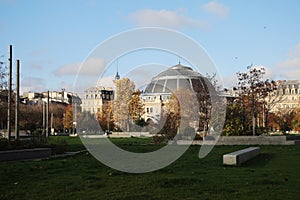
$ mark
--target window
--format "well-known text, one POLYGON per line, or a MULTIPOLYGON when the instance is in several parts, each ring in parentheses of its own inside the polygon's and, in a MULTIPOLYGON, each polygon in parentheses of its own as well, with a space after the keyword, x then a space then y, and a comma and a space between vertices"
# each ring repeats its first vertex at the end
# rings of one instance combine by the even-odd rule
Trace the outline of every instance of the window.
POLYGON ((148 107, 146 108, 147 112, 148 113, 152 113, 153 112, 153 108, 152 107, 148 107))

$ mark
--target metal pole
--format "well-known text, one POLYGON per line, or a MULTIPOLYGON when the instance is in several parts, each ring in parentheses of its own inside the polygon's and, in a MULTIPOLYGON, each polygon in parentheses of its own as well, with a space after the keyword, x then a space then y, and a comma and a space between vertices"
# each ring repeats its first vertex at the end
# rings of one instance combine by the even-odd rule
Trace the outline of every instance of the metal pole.
POLYGON ((9 45, 9 55, 8 62, 9 60, 8 75, 8 100, 7 117, 7 137, 10 142, 11 132, 11 111, 12 103, 11 105, 12 87, 12 45, 9 45))
POLYGON ((16 108, 15 109, 15 140, 19 140, 20 139, 19 136, 19 91, 20 87, 18 86, 20 86, 19 77, 20 61, 18 60, 16 60, 16 91, 15 104, 16 108))
POLYGON ((53 131, 52 133, 53 127, 53 112, 52 112, 50 117, 50 121, 51 133, 52 134, 55 132, 53 131))
POLYGON ((46 137, 50 136, 49 135, 49 90, 47 93, 47 97, 46 112, 46 137))
POLYGON ((43 119, 43 127, 42 134, 44 137, 45 133, 45 103, 46 102, 42 101, 42 105, 43 117, 42 115, 43 119))

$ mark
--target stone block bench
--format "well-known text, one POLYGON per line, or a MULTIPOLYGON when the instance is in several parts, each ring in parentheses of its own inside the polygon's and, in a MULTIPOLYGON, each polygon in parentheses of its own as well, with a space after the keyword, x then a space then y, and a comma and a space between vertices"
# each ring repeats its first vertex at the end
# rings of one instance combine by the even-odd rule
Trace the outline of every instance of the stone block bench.
POLYGON ((3 161, 21 160, 30 159, 35 159, 47 157, 51 156, 52 151, 51 148, 35 148, 33 149, 28 149, 16 150, 0 151, 0 162, 3 161))
POLYGON ((253 158, 259 154, 260 152, 260 147, 250 147, 245 149, 244 149, 227 154, 223 155, 223 165, 233 165, 237 166, 253 158))

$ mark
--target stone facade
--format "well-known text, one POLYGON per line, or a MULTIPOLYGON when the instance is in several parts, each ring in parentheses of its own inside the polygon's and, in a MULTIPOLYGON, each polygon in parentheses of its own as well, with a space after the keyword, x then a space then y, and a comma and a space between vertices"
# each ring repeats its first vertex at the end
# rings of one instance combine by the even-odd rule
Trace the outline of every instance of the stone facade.
POLYGON ((81 104, 82 111, 85 111, 95 114, 101 111, 104 104, 106 104, 114 99, 114 92, 112 88, 98 87, 92 87, 86 90, 85 90, 83 99, 82 100, 82 106, 81 104))
POLYGON ((296 108, 300 108, 300 81, 298 80, 280 80, 282 81, 278 81, 278 85, 277 94, 279 95, 280 99, 276 104, 276 105, 273 110, 274 112, 279 111, 283 111, 281 110, 288 111, 296 108))
MULTIPOLYGON (((71 104, 76 104, 77 106, 81 104, 81 99, 77 94, 63 90, 61 91, 49 91, 49 101, 54 103, 71 104)), ((38 104, 42 102, 47 102, 48 100, 48 92, 44 92, 40 93, 36 92, 24 92, 21 98, 22 103, 29 104, 38 104)))

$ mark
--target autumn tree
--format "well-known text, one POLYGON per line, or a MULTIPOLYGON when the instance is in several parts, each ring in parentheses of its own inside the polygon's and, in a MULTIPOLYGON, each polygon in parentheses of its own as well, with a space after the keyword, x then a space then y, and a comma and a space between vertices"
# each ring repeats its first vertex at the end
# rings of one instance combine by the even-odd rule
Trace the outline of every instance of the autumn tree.
POLYGON ((226 118, 224 127, 223 131, 223 135, 228 136, 237 136, 242 135, 244 134, 243 130, 242 113, 242 108, 240 104, 235 102, 230 102, 227 107, 226 114, 226 118))
POLYGON ((192 126, 199 121, 199 112, 198 101, 197 97, 195 93, 189 90, 185 90, 180 88, 174 92, 171 96, 169 101, 166 106, 166 111, 164 114, 165 120, 165 124, 161 132, 164 134, 167 139, 171 139, 178 133, 187 135, 187 134, 191 136, 191 134, 195 133, 195 127, 190 126, 192 123, 192 126))
POLYGON ((95 115, 87 111, 82 111, 84 112, 80 112, 77 117, 77 128, 80 134, 81 133, 85 132, 88 134, 93 134, 98 133, 101 131, 98 120, 97 119, 95 115))
POLYGON ((100 111, 95 115, 97 115, 97 119, 101 128, 103 131, 108 130, 113 130, 114 126, 114 123, 112 109, 112 102, 108 102, 104 104, 103 104, 100 111))
POLYGON ((7 90, 3 91, 0 90, 0 129, 2 129, 6 128, 7 124, 7 109, 8 105, 7 100, 7 90))
POLYGON ((65 114, 63 122, 64 122, 63 125, 64 123, 64 128, 65 130, 69 130, 69 131, 73 129, 73 114, 72 105, 68 105, 65 110, 65 114))
POLYGON ((49 110, 50 127, 52 125, 51 129, 52 128, 54 128, 56 130, 63 130, 64 128, 64 126, 63 119, 66 108, 66 105, 58 103, 50 103, 49 110))
POLYGON ((0 129, 2 129, 6 127, 7 125, 7 76, 5 63, 0 60, 0 129))
POLYGON ((133 125, 144 125, 140 122, 142 121, 141 117, 145 112, 144 108, 144 104, 140 97, 141 92, 139 91, 141 90, 137 90, 132 94, 131 101, 130 99, 128 106, 129 104, 129 112, 131 120, 133 125))
POLYGON ((129 79, 127 78, 122 78, 122 79, 114 81, 115 87, 115 99, 113 102, 113 110, 114 122, 116 126, 122 130, 124 130, 129 131, 130 113, 129 104, 132 98, 132 95, 134 91, 135 87, 134 83, 129 79))
POLYGON ((256 131, 257 124, 256 124, 258 116, 261 114, 260 118, 264 118, 265 124, 267 124, 267 117, 268 113, 272 107, 276 103, 274 98, 272 98, 272 94, 276 89, 276 85, 274 81, 264 80, 263 78, 265 74, 265 68, 261 67, 253 67, 252 65, 247 67, 247 72, 241 72, 237 73, 238 83, 238 87, 240 91, 238 102, 242 105, 242 112, 243 130, 245 131, 248 129, 252 128, 252 134, 255 135, 256 131))
POLYGON ((27 134, 32 134, 34 130, 39 129, 41 129, 43 125, 42 126, 43 113, 43 109, 41 104, 37 104, 31 105, 21 104, 20 107, 20 118, 19 125, 20 123, 20 128, 26 131, 27 134))
POLYGON ((294 116, 292 124, 293 124, 293 131, 300 131, 300 108, 297 108, 293 111, 295 112, 295 116, 294 116))

